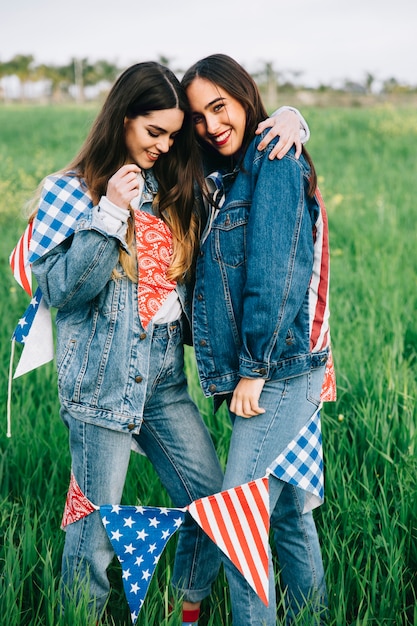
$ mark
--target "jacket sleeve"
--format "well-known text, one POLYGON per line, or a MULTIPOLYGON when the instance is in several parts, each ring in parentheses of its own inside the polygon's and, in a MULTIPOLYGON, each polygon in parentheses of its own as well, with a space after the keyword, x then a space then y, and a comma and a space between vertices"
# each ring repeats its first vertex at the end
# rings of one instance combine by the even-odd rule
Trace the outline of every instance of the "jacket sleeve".
POLYGON ((242 341, 240 357, 240 374, 244 377, 269 377, 270 360, 272 349, 275 356, 281 354, 287 339, 288 332, 303 304, 311 278, 313 262, 313 246, 312 223, 305 192, 305 166, 295 159, 292 151, 281 160, 269 160, 266 150, 254 156, 254 142, 246 155, 253 161, 246 166, 252 177, 252 201, 248 218, 246 242, 247 273, 243 296, 242 341))
POLYGON ((42 291, 48 306, 60 309, 67 307, 73 309, 95 298, 105 286, 118 262, 121 241, 118 237, 109 235, 103 228, 102 221, 97 221, 96 206, 90 213, 80 220, 74 234, 57 246, 50 252, 33 263, 32 270, 42 291))

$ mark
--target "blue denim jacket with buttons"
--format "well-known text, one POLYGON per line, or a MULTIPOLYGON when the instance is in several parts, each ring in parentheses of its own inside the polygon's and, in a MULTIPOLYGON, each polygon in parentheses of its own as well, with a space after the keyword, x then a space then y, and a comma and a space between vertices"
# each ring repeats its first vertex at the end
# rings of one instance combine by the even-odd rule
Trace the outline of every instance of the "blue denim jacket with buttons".
MULTIPOLYGON (((57 337, 56 352, 60 403, 82 420, 116 430, 138 432, 142 419, 150 357, 151 341, 150 333, 143 330, 138 312, 138 299, 137 284, 128 279, 118 260, 120 246, 125 243, 116 236, 109 236, 103 229, 101 220, 97 218, 97 207, 94 207, 78 220, 74 234, 33 264, 32 268, 47 304, 57 309, 56 320, 57 337), (117 278, 111 275, 116 268, 117 278)), ((157 185, 152 173, 148 172, 140 206, 141 210, 150 211, 153 198, 157 191, 157 185)), ((177 289, 183 310, 187 311, 187 288, 178 284, 177 289)))
POLYGON ((310 289, 315 255, 314 225, 320 216, 320 206, 316 197, 308 198, 309 166, 303 156, 296 160, 293 149, 281 160, 270 160, 268 156, 275 142, 271 143, 263 152, 256 149, 263 135, 255 138, 248 149, 237 177, 227 176, 225 180, 225 201, 212 221, 209 232, 203 235, 196 271, 196 282, 193 303, 193 337, 201 385, 206 396, 231 392, 241 377, 270 379, 275 380, 296 376, 323 365, 327 361, 328 347, 312 352, 310 341, 312 324, 311 297, 310 289))

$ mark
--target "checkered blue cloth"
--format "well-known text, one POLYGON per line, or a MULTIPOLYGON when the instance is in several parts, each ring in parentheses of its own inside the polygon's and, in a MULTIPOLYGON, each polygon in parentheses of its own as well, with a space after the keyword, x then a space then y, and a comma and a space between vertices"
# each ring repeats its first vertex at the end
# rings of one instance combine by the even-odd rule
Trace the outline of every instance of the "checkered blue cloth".
POLYGON ((324 481, 320 409, 318 409, 307 424, 300 431, 297 437, 292 440, 284 450, 274 461, 267 470, 267 474, 271 474, 282 481, 292 484, 306 491, 307 493, 304 510, 305 512, 319 506, 324 501, 324 481))
POLYGON ((93 206, 93 202, 86 193, 86 189, 76 176, 58 174, 49 176, 45 180, 41 195, 40 205, 34 223, 31 241, 29 247, 29 256, 28 261, 32 263, 69 237, 75 230, 77 221, 84 212, 93 206))

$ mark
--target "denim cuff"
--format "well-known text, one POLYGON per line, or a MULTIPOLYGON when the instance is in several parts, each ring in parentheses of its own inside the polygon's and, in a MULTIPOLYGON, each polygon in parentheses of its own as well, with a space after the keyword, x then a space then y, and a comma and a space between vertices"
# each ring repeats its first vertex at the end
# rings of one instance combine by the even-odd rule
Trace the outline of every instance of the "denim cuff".
POLYGON ((120 222, 120 227, 113 232, 109 232, 108 226, 103 218, 104 212, 101 211, 99 205, 95 206, 78 221, 75 231, 77 232, 85 230, 94 230, 108 238, 109 237, 117 239, 123 248, 128 252, 128 249, 125 238, 127 228, 127 224, 120 222))
POLYGON ((251 361, 240 357, 239 362, 239 376, 246 378, 261 378, 265 379, 269 378, 270 368, 268 364, 263 362, 251 361))

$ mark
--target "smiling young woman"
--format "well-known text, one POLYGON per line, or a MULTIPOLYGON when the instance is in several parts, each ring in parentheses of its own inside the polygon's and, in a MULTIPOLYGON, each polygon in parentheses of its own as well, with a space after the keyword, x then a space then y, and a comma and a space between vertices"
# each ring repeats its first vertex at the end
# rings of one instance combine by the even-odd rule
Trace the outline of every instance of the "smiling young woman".
MULTIPOLYGON (((197 249, 199 225, 195 209, 195 189, 201 180, 192 122, 185 92, 171 71, 157 63, 139 63, 127 69, 114 84, 81 150, 67 168, 46 178, 33 222, 33 271, 48 306, 56 308, 58 387, 62 418, 69 431, 72 475, 87 498, 96 505, 120 503, 132 447, 141 449, 153 464, 176 508, 220 489, 223 476, 209 432, 188 392, 184 369, 183 346, 190 318, 187 292, 197 249), (64 234, 57 239, 60 219, 65 226, 64 234), (45 246, 44 233, 50 235, 45 246)), ((62 563, 62 599, 64 611, 70 600, 75 581, 84 583, 90 602, 92 618, 99 620, 110 590, 106 570, 114 554, 98 511, 67 525, 62 563)), ((194 604, 208 595, 220 564, 217 548, 190 518, 181 526, 172 583, 179 598, 194 604)))
MULTIPOLYGON (((280 453, 286 466, 285 448, 290 447, 293 458, 307 437, 299 437, 311 424, 319 430, 319 410, 323 399, 334 399, 335 384, 331 364, 328 297, 329 255, 326 211, 316 184, 316 174, 310 158, 303 148, 299 160, 294 147, 281 159, 270 158, 278 140, 261 150, 266 132, 254 138, 255 130, 266 114, 255 81, 236 61, 224 55, 213 55, 198 62, 186 72, 182 81, 189 99, 196 132, 206 164, 216 170, 208 177, 217 189, 211 200, 208 223, 196 265, 196 281, 193 308, 193 336, 201 385, 206 396, 213 396, 217 407, 226 399, 233 425, 223 489, 229 489, 263 477, 280 453)), ((288 625, 306 608, 315 624, 324 623, 326 612, 327 594, 320 548, 304 474, 291 470, 269 480, 271 522, 288 606, 288 625)), ((269 563, 269 606, 265 605, 229 559, 223 559, 230 588, 233 622, 237 626, 276 626, 275 580, 271 557, 269 563)), ((313 472, 321 452, 321 442, 313 437, 299 453, 305 472, 313 472), (310 457, 307 452, 312 445, 315 451, 310 457)))

